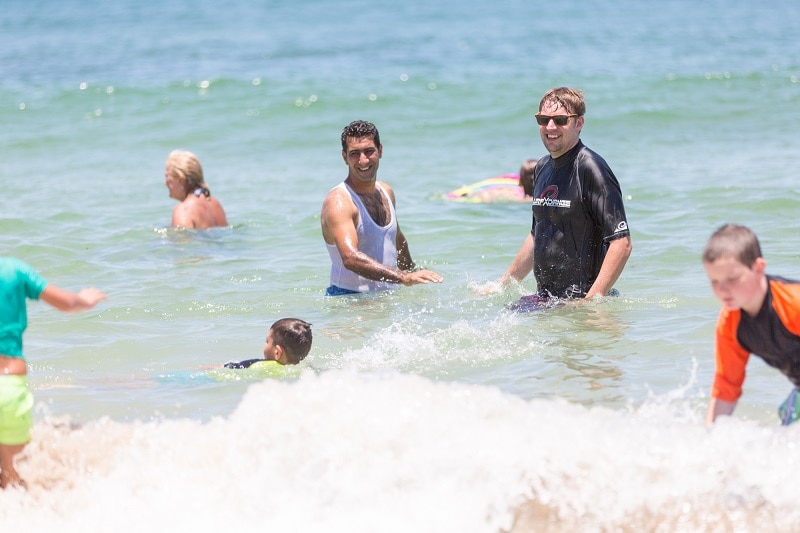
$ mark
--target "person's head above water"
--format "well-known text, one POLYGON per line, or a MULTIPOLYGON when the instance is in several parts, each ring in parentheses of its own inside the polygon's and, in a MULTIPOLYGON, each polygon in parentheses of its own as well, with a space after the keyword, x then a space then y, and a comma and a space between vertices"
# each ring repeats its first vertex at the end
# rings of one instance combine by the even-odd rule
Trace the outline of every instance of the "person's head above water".
POLYGON ((534 172, 539 159, 527 159, 522 165, 519 171, 519 184, 523 189, 524 195, 528 197, 533 196, 533 184, 534 172))
POLYGON ((566 87, 560 87, 549 90, 542 98, 535 116, 543 144, 553 158, 558 158, 567 153, 578 144, 583 125, 586 106, 582 91, 566 87))
POLYGON ((273 360, 285 365, 297 364, 305 358, 310 351, 312 343, 312 337, 311 324, 296 318, 282 318, 273 323, 268 332, 264 347, 264 359, 273 360))
POLYGON ((712 263, 719 259, 726 257, 733 258, 746 267, 751 268, 758 258, 762 257, 761 247, 757 237, 749 228, 734 224, 725 224, 716 230, 709 239, 703 253, 703 263, 712 263))
POLYGON ((766 276, 766 262, 762 256, 760 244, 755 234, 749 229, 743 226, 732 224, 726 224, 717 229, 708 240, 703 252, 703 263, 715 296, 728 309, 741 309, 753 316, 761 309, 768 287, 766 276))
POLYGON ((357 120, 352 122, 343 129, 341 136, 342 149, 345 153, 348 149, 347 143, 348 139, 355 139, 368 138, 372 140, 376 147, 380 148, 381 145, 379 132, 375 125, 369 122, 361 120, 357 120))
POLYGON ((171 195, 174 198, 182 192, 183 197, 177 199, 182 200, 187 194, 201 188, 206 196, 211 193, 208 186, 204 180, 203 170, 198 158, 194 153, 183 150, 174 150, 169 155, 166 161, 165 176, 167 180, 174 180, 175 187, 169 187, 171 195))

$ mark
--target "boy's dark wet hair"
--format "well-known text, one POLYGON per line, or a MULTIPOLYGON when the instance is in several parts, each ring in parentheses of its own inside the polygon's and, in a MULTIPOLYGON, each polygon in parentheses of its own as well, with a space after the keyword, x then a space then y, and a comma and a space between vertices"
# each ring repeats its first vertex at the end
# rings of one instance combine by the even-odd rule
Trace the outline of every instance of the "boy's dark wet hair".
POLYGON ((762 254, 759 242, 755 234, 746 227, 734 224, 725 224, 716 230, 708 240, 703 253, 703 263, 712 263, 718 259, 725 257, 732 257, 750 269, 762 254))
POLYGON ((297 364, 305 358, 311 349, 312 339, 311 324, 302 320, 295 318, 282 318, 277 321, 271 326, 273 343, 282 347, 286 355, 288 364, 297 364))
POLYGON ((346 152, 347 150, 347 138, 354 138, 358 139, 367 137, 372 139, 376 147, 381 147, 379 133, 375 125, 366 121, 358 120, 352 122, 343 129, 341 136, 342 150, 346 152))

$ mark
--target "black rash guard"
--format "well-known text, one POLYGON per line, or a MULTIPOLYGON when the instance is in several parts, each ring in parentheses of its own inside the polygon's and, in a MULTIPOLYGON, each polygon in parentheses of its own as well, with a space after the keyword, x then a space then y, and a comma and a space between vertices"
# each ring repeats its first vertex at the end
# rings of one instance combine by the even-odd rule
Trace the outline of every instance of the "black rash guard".
POLYGON ((252 359, 239 362, 229 362, 224 365, 224 368, 233 369, 241 369, 248 368, 256 363, 266 361, 262 358, 257 359, 252 359))
POLYGON ((579 140, 578 144, 556 160, 548 155, 539 160, 535 171, 532 209, 533 213, 534 264, 533 269, 537 282, 539 295, 549 297, 576 298, 585 296, 596 279, 601 267, 610 241, 629 235, 620 186, 615 176, 603 158, 588 148, 579 140))
POLYGON ((718 319, 716 331, 716 367, 712 396, 733 403, 740 397, 745 376, 745 368, 751 353, 755 354, 788 377, 795 387, 800 388, 800 282, 777 276, 767 276, 768 290, 761 308, 756 316, 752 317, 740 309, 722 308, 718 319))

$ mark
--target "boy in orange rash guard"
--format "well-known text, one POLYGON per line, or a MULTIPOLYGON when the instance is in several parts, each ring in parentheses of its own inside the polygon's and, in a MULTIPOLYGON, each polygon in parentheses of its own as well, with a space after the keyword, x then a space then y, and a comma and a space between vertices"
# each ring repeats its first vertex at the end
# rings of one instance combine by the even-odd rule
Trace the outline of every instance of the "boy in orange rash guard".
POLYGON ((800 417, 800 403, 797 396, 800 385, 800 282, 765 274, 766 263, 762 256, 758 239, 752 231, 742 226, 728 224, 719 228, 710 238, 703 253, 703 263, 715 295, 723 305, 717 322, 715 356, 716 368, 706 420, 706 425, 711 425, 719 415, 731 415, 742 392, 746 364, 752 352, 787 376, 795 388, 779 410, 783 425, 787 425, 800 417))

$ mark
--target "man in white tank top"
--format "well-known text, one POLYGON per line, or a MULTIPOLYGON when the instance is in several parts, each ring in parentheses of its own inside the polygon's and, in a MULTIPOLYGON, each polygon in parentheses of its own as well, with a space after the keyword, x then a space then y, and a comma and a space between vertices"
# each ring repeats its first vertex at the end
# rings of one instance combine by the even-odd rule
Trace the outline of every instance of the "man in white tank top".
POLYGON ((409 252, 408 244, 396 220, 394 192, 389 185, 376 179, 382 150, 378 131, 372 123, 356 120, 344 129, 341 137, 343 158, 348 167, 348 177, 328 193, 323 204, 320 218, 323 236, 332 262, 330 284, 327 295, 339 295, 392 289, 399 286, 433 282, 441 283, 443 279, 438 273, 423 269, 417 270, 409 252))

